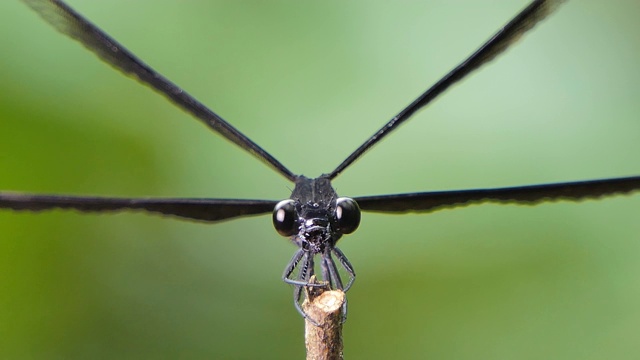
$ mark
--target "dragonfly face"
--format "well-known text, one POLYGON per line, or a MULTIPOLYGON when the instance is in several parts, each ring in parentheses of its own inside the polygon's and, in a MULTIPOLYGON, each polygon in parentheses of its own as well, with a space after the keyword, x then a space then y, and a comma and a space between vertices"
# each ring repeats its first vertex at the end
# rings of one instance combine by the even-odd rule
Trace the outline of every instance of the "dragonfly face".
POLYGON ((297 227, 298 233, 294 235, 292 239, 295 244, 303 249, 313 254, 322 253, 327 249, 334 247, 336 243, 342 236, 335 227, 335 218, 334 214, 335 206, 335 201, 328 203, 319 203, 310 201, 304 203, 296 202, 295 208, 298 215, 297 227))
POLYGON ((348 198, 339 198, 328 178, 322 176, 312 180, 301 175, 296 181, 296 186, 293 191, 290 199, 279 202, 274 209, 273 218, 274 226, 279 233, 284 236, 291 236, 292 241, 303 250, 314 254, 323 253, 332 249, 343 234, 349 234, 356 230, 360 222, 360 210, 355 200, 348 198))

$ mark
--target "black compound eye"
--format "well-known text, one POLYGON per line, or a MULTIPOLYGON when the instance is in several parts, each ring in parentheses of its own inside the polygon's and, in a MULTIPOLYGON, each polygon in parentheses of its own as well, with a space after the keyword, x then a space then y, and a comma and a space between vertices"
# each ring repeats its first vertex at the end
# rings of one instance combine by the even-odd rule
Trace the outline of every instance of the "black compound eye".
POLYGON ((288 199, 279 202, 275 207, 273 213, 273 223, 276 230, 280 235, 285 236, 292 236, 298 232, 298 226, 297 221, 298 217, 297 212, 295 208, 295 204, 294 200, 288 199))
POLYGON ((338 198, 336 202, 336 210, 335 215, 337 222, 338 227, 338 231, 344 234, 349 234, 355 231, 358 227, 360 222, 361 216, 360 209, 356 201, 350 198, 338 198))

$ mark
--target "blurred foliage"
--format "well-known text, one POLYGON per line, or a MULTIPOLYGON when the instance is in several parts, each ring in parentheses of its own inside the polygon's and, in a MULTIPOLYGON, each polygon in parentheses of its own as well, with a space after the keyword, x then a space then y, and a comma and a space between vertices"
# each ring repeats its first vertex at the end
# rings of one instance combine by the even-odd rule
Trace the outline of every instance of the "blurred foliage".
MULTIPOLYGON (((389 216, 365 214, 360 231, 341 240, 341 246, 360 275, 349 295, 350 310, 344 333, 346 358, 531 359, 636 359, 640 326, 640 234, 640 195, 598 201, 525 207, 487 205, 426 215, 389 216)), ((72 5, 150 64, 230 121, 295 172, 314 176, 330 170, 388 119, 461 60, 525 5, 526 1, 230 1, 73 1, 72 5)), ((0 357, 5 359, 168 358, 282 359, 304 357, 303 322, 293 308, 290 290, 279 277, 294 248, 272 230, 269 215, 212 225, 134 214, 96 216, 64 212, 33 214, 0 211, 0 357)), ((640 140, 640 30, 637 1, 571 1, 506 54, 452 90, 348 169, 335 183, 338 193, 351 196, 427 190, 503 186, 640 174, 637 158, 640 140)), ((77 44, 56 33, 18 1, 0 3, 0 189, 31 192, 136 196, 205 197, 281 199, 287 197, 292 185, 143 86, 115 72, 77 44)))

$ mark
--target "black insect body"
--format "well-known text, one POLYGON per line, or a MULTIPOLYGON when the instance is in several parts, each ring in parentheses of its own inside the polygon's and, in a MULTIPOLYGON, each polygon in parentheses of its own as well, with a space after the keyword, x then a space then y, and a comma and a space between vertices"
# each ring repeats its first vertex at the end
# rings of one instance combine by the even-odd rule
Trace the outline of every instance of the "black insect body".
MULTIPOLYGON (((287 266, 283 275, 283 281, 296 286, 294 293, 294 302, 299 312, 306 317, 300 305, 303 286, 309 286, 309 280, 314 274, 314 257, 320 254, 322 261, 321 266, 323 279, 328 282, 331 288, 347 291, 355 279, 355 273, 352 266, 346 257, 335 245, 342 235, 351 233, 357 229, 360 221, 360 210, 356 202, 349 198, 339 198, 331 185, 330 180, 325 175, 313 180, 300 175, 296 180, 296 185, 289 200, 283 200, 276 205, 273 214, 273 221, 276 229, 282 236, 291 236, 292 240, 299 248, 287 266), (334 255, 350 276, 348 283, 344 286, 332 255, 334 255), (301 267, 295 280, 290 277, 297 266, 301 267)), ((343 316, 346 316, 346 305, 343 309, 343 316)))
POLYGON ((314 179, 294 174, 276 159, 219 116, 141 61, 124 47, 60 0, 22 0, 59 31, 78 41, 115 68, 149 86, 225 138, 262 161, 296 185, 289 199, 283 201, 234 199, 184 199, 115 198, 26 194, 0 191, 0 208, 16 210, 37 211, 56 209, 73 209, 85 212, 105 212, 127 210, 137 210, 209 222, 217 222, 238 217, 272 213, 275 228, 281 235, 290 237, 299 248, 287 266, 283 276, 284 281, 294 286, 294 301, 297 309, 306 316, 299 306, 303 287, 317 285, 309 283, 314 271, 314 258, 320 257, 322 277, 332 288, 347 291, 355 280, 355 272, 346 257, 335 245, 343 235, 354 232, 360 223, 360 210, 390 213, 429 212, 441 209, 488 202, 516 204, 535 204, 547 201, 569 200, 573 201, 629 193, 640 189, 640 176, 501 188, 409 193, 349 198, 338 197, 330 182, 374 145, 453 85, 503 52, 514 42, 554 10, 562 0, 537 0, 532 2, 476 51, 384 125, 331 172, 314 179), (336 260, 350 277, 345 285, 341 279, 336 260))

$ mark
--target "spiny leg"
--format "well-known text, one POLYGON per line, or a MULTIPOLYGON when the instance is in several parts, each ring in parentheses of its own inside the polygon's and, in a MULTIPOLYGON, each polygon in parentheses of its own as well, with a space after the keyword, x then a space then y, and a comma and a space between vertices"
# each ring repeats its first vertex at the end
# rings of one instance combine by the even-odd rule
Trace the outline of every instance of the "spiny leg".
POLYGON ((285 269, 282 277, 284 282, 295 286, 293 294, 294 300, 294 305, 297 311, 305 318, 307 318, 307 316, 302 309, 299 303, 301 297, 302 287, 309 283, 308 282, 305 276, 307 272, 309 259, 309 254, 302 249, 299 249, 293 256, 285 269), (303 264, 295 280, 290 278, 289 278, 302 259, 303 264))
POLYGON ((335 289, 343 290, 343 286, 341 278, 337 268, 334 261, 331 256, 331 250, 327 250, 322 256, 324 265, 325 263, 328 270, 328 281, 333 284, 335 284, 335 289))
MULTIPOLYGON (((343 284, 339 272, 333 259, 331 256, 331 250, 327 250, 323 255, 323 262, 326 262, 329 273, 329 278, 334 282, 336 286, 335 288, 341 290, 343 289, 343 284)), ((344 302, 341 308, 342 323, 346 322, 347 316, 347 299, 345 296, 344 302)))
POLYGON ((289 284, 298 285, 295 280, 289 278, 302 258, 304 254, 304 250, 300 249, 299 250, 295 252, 292 258, 287 265, 284 271, 282 278, 284 282, 289 284))
MULTIPOLYGON (((289 278, 295 269, 303 258, 308 252, 300 248, 293 256, 287 265, 283 274, 282 279, 284 282, 295 286, 304 286, 321 287, 325 285, 321 284, 317 284, 309 283, 308 280, 313 273, 313 269, 306 281, 299 276, 295 279, 289 278)), ((305 259, 302 264, 303 268, 306 261, 305 259)), ((311 261, 313 266, 313 258, 311 261)))
MULTIPOLYGON (((309 273, 310 273, 309 269, 313 270, 313 256, 309 256, 309 252, 305 252, 303 257, 302 262, 297 278, 298 282, 302 284, 307 284, 310 277, 309 273)), ((295 286, 294 291, 294 302, 297 309, 306 317, 306 314, 302 310, 300 306, 301 299, 302 295, 302 290, 304 285, 300 286, 295 286)))
POLYGON ((349 290, 355 280, 356 276, 355 272, 352 265, 341 250, 336 247, 335 246, 332 250, 336 256, 338 260, 350 276, 349 280, 343 291, 346 292, 349 290))
POLYGON ((299 249, 299 250, 295 252, 292 258, 287 265, 284 271, 282 278, 284 282, 290 284, 294 285, 294 305, 297 311, 304 317, 307 315, 303 312, 298 303, 298 300, 300 296, 300 290, 305 283, 299 280, 303 276, 302 272, 304 271, 304 264, 297 277, 297 280, 291 279, 289 278, 303 257, 305 262, 307 262, 308 253, 306 253, 303 249, 299 249))
POLYGON ((294 290, 293 294, 294 300, 294 305, 296 309, 302 316, 318 327, 320 325, 313 319, 308 316, 301 307, 302 291, 304 287, 323 287, 327 285, 320 283, 309 283, 310 278, 314 275, 314 255, 309 252, 302 249, 299 249, 293 256, 285 269, 282 277, 284 282, 290 284, 294 285, 294 290), (300 269, 295 279, 290 278, 297 266, 300 265, 300 269))
POLYGON ((302 263, 300 270, 297 277, 299 282, 306 284, 301 286, 295 286, 294 291, 294 305, 296 309, 304 318, 308 320, 316 326, 320 326, 316 321, 308 316, 304 311, 301 306, 302 295, 302 291, 304 286, 310 286, 316 284, 309 284, 309 279, 313 276, 314 270, 314 256, 308 252, 304 252, 302 263))
POLYGON ((321 265, 323 280, 324 281, 328 283, 330 289, 334 289, 334 284, 337 284, 333 279, 329 262, 330 260, 330 255, 328 256, 326 255, 331 253, 325 253, 322 257, 322 261, 321 265))

